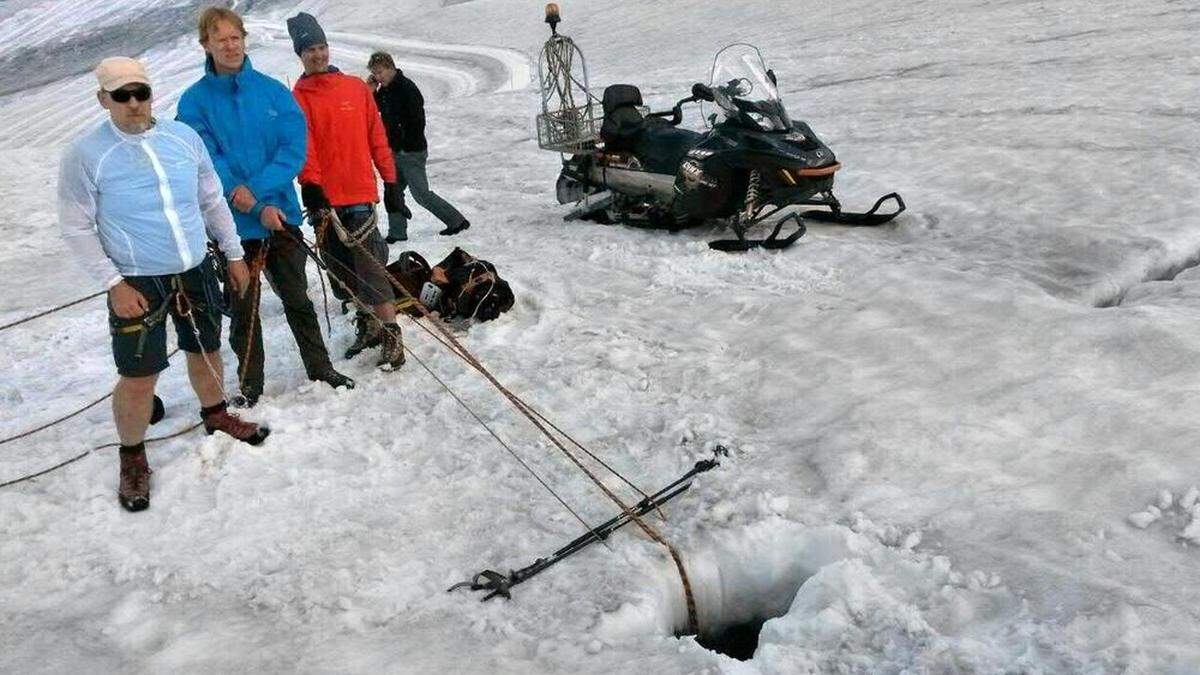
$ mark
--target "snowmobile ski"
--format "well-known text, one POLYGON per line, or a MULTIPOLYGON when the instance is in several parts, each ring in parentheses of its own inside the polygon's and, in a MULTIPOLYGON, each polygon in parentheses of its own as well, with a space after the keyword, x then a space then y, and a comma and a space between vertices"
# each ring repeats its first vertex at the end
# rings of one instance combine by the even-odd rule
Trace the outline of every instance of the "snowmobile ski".
POLYGON ((727 449, 718 445, 714 450, 714 458, 698 461, 693 468, 678 479, 655 493, 641 500, 628 512, 621 513, 565 545, 547 558, 540 558, 522 569, 510 571, 508 576, 492 570, 485 570, 473 576, 471 580, 458 583, 450 587, 447 592, 463 589, 486 592, 480 601, 488 601, 498 596, 511 600, 511 589, 591 544, 605 540, 614 532, 634 519, 650 513, 689 489, 695 476, 713 469, 720 465, 715 456, 727 455, 727 449))
POLYGON ((770 235, 763 239, 747 239, 742 236, 743 232, 735 230, 740 238, 719 240, 709 242, 709 248, 724 252, 745 252, 759 247, 771 250, 781 250, 789 247, 807 232, 799 214, 794 213, 779 219, 770 235), (782 228, 790 219, 795 221, 797 229, 783 238, 778 237, 782 228))
POLYGON ((898 193, 892 192, 878 199, 872 208, 864 213, 843 211, 835 200, 831 206, 831 211, 807 211, 800 214, 803 218, 818 221, 850 226, 864 226, 871 227, 881 225, 890 221, 906 210, 906 205, 898 193), (898 208, 892 213, 877 213, 880 207, 889 200, 895 201, 898 208))

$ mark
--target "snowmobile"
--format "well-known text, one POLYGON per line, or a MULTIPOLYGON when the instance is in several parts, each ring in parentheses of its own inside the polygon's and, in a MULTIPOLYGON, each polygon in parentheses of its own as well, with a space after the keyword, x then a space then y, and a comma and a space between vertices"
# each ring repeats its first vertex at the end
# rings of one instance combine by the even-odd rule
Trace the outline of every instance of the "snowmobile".
POLYGON ((714 219, 725 222, 737 238, 710 242, 711 249, 742 252, 757 247, 782 250, 805 234, 804 219, 854 226, 874 226, 888 222, 905 210, 903 199, 895 192, 884 196, 866 213, 844 211, 833 191, 834 175, 841 167, 834 154, 804 122, 790 120, 778 93, 776 76, 755 46, 738 42, 717 52, 707 84, 695 83, 690 94, 665 112, 648 112, 637 87, 623 83, 607 86, 599 102, 603 117, 597 121, 593 110, 596 100, 587 88, 586 66, 580 74, 573 64, 584 61, 576 46, 555 31, 540 60, 544 115, 539 116, 539 145, 563 153, 563 166, 555 189, 560 203, 577 205, 565 218, 678 230, 714 219), (706 133, 682 128, 683 105, 698 102, 715 106, 706 133), (827 210, 794 211, 779 220, 765 239, 748 239, 748 231, 790 207, 819 207, 827 210), (573 106, 576 96, 562 95, 581 88, 585 105, 573 106), (895 211, 879 212, 888 201, 895 202, 895 211), (561 104, 556 111, 548 104, 556 100, 561 104), (788 222, 793 225, 789 233, 781 234, 788 222))

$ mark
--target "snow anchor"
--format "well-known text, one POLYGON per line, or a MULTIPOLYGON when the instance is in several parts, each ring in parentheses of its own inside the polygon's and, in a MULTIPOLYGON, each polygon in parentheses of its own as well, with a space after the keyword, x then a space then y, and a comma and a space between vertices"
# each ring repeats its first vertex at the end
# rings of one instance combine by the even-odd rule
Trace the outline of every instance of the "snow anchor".
POLYGON ((723 446, 717 446, 714 450, 714 458, 698 461, 691 470, 659 491, 642 499, 626 511, 597 526, 564 546, 548 557, 538 559, 524 568, 510 572, 507 576, 492 570, 485 570, 475 575, 471 580, 458 583, 450 587, 447 593, 464 588, 474 591, 487 591, 480 601, 487 601, 498 596, 511 600, 511 589, 591 544, 606 540, 611 534, 637 517, 648 514, 689 489, 695 476, 713 469, 720 465, 717 456, 729 454, 723 446))

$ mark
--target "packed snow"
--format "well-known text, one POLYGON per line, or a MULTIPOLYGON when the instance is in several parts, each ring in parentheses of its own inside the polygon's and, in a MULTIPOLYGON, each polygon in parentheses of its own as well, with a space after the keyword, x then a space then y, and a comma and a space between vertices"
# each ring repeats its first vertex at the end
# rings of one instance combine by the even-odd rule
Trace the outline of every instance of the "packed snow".
MULTIPOLYGON (((316 14, 328 32, 335 65, 363 76, 369 52, 385 47, 427 93, 431 185, 472 220, 471 230, 448 240, 419 208, 407 244, 435 262, 457 244, 494 263, 516 292, 517 305, 497 321, 457 328, 464 343, 508 385, 648 492, 668 483, 722 444, 731 454, 649 522, 679 549, 691 578, 703 635, 688 637, 681 580, 663 548, 629 527, 516 588, 510 603, 445 589, 485 568, 506 571, 528 565, 581 533, 581 527, 413 359, 397 374, 375 372, 371 358, 339 363, 360 385, 347 393, 307 383, 277 298, 263 294, 268 390, 249 416, 272 425, 272 438, 256 449, 198 432, 152 446, 153 507, 131 515, 116 504, 117 457, 108 449, 36 480, 0 489, 0 670, 7 672, 1075 672, 1200 673, 1200 384, 1200 198, 1199 8, 1181 0, 778 3, 748 0, 567 0, 561 29, 584 49, 593 85, 637 83, 653 109, 664 109, 706 78, 714 52, 731 41, 756 43, 776 72, 791 117, 807 121, 843 162, 837 192, 850 208, 896 189, 910 211, 878 230, 816 225, 791 250, 730 255, 708 250, 715 227, 669 233, 564 221, 553 190, 560 158, 536 149, 536 54, 548 33, 538 1, 244 2, 254 66, 290 84, 301 71, 283 25, 299 8, 316 14), (738 661, 701 645, 726 628, 765 620, 752 660, 738 661)), ((193 3, 11 0, 0 5, 0 204, 1 324, 96 291, 60 241, 53 211, 57 157, 74 136, 104 119, 86 57, 132 52, 148 64, 161 117, 202 70, 192 23, 162 26, 162 12, 193 16, 193 3), (18 64, 36 54, 23 86, 18 64)), ((17 434, 99 399, 114 383, 103 302, 99 299, 0 333, 0 438, 17 434)), ((592 524, 613 516, 615 507, 480 378, 410 322, 404 329, 410 348, 592 524)), ((106 403, 68 422, 0 447, 0 483, 44 469, 116 436, 106 403)), ((169 416, 150 433, 174 432, 198 419, 183 369, 173 365, 159 381, 169 416)), ((335 306, 329 348, 340 353, 354 332, 335 306)))

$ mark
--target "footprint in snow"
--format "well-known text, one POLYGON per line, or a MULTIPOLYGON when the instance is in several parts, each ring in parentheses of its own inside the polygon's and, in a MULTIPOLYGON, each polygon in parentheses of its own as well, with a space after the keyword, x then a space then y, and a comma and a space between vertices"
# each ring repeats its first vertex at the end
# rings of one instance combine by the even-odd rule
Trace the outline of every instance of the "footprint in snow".
POLYGON ((1156 522, 1169 529, 1177 529, 1176 539, 1186 545, 1200 545, 1200 488, 1193 486, 1177 498, 1170 490, 1164 489, 1160 491, 1155 501, 1147 506, 1144 510, 1131 514, 1126 518, 1130 524, 1139 529, 1146 529, 1156 522))

